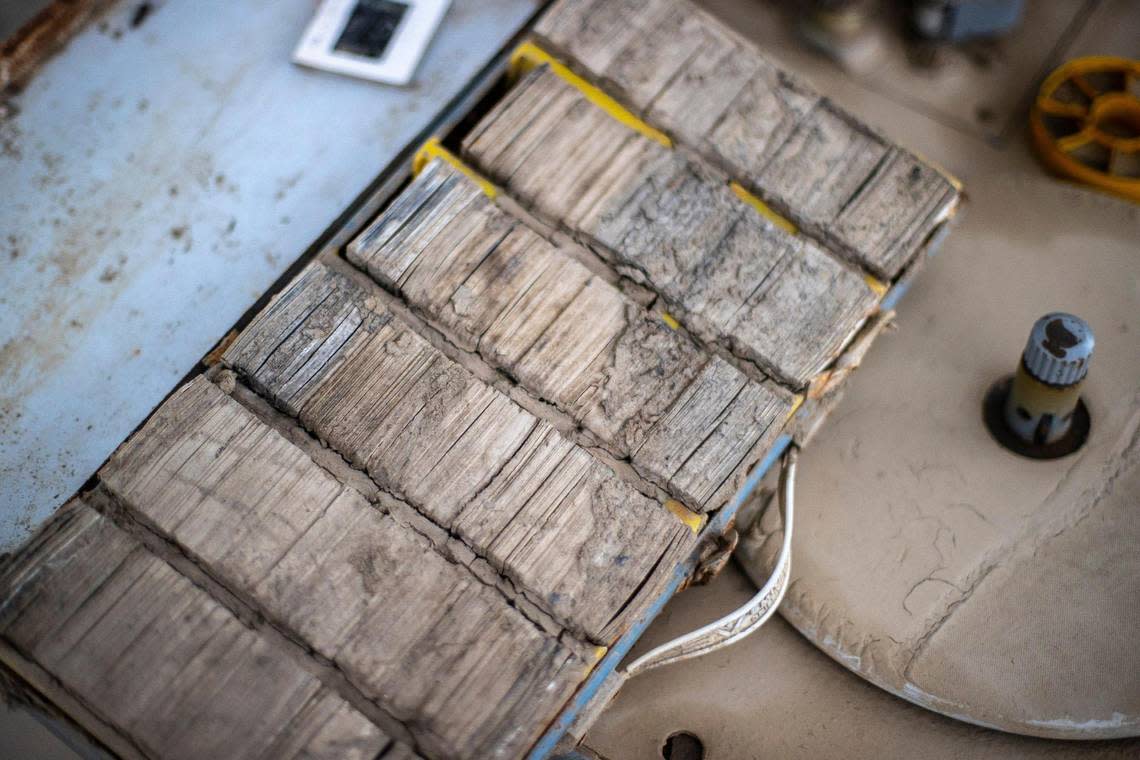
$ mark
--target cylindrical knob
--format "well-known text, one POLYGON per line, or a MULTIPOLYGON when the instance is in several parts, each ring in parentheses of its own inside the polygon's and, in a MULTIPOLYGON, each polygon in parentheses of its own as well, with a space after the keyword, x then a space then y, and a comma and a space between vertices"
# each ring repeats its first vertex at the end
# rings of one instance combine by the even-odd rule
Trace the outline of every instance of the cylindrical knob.
POLYGON ((1087 373, 1095 342, 1091 327, 1081 319, 1068 313, 1055 312, 1045 315, 1034 324, 1013 381, 1005 406, 1005 422, 1017 436, 1027 442, 1041 445, 1055 442, 1065 436, 1069 430, 1073 414, 1079 400, 1080 386, 1087 373))

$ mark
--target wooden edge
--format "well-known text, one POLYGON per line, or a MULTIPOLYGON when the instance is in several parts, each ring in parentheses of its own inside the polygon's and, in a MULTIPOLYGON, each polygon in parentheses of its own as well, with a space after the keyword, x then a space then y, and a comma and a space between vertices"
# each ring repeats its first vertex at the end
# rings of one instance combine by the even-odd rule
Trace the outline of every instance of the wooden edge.
POLYGON ((511 55, 508 70, 508 75, 512 83, 536 67, 543 65, 549 66, 553 73, 579 92, 590 102, 619 122, 648 138, 655 141, 668 148, 673 148, 673 141, 667 134, 653 127, 599 87, 591 83, 585 78, 575 73, 569 66, 546 51, 533 41, 527 41, 518 46, 511 55))
POLYGON ((724 533, 731 525, 737 512, 792 442, 792 436, 786 433, 778 438, 762 461, 758 464, 728 504, 712 516, 702 533, 700 539, 689 556, 676 563, 669 581, 665 583, 662 591, 632 623, 626 632, 609 650, 568 702, 563 711, 534 746, 527 760, 543 760, 552 756, 568 734, 571 738, 584 736, 591 723, 620 688, 625 679, 618 666, 672 597, 683 588, 697 566, 704 543, 724 533))
POLYGON ((415 153, 412 163, 412 176, 418 176, 431 161, 438 158, 451 166, 471 180, 489 199, 495 199, 500 191, 497 186, 445 147, 438 137, 431 137, 415 153))
MULTIPOLYGON (((90 752, 80 752, 89 757, 116 757, 128 760, 146 760, 145 754, 128 739, 94 713, 81 701, 69 693, 50 673, 15 649, 5 640, 0 637, 0 687, 16 702, 27 705, 73 735, 80 741, 90 745, 90 752)), ((85 748, 72 746, 78 752, 85 748)))
POLYGON ((796 442, 801 447, 806 446, 818 431, 843 397, 847 380, 859 367, 870 348, 880 334, 892 326, 895 316, 894 310, 882 310, 864 324, 837 359, 828 368, 812 379, 803 402, 803 412, 790 427, 796 442))
MULTIPOLYGON (((708 9, 690 1, 688 5, 694 12, 716 25, 730 37, 776 67, 785 75, 801 86, 807 88, 823 97, 811 82, 801 77, 772 56, 768 55, 756 41, 750 38, 708 9)), ((909 153, 932 168, 946 180, 960 195, 964 189, 961 180, 938 163, 917 152, 903 146, 898 145, 896 141, 888 139, 877 127, 856 116, 855 121, 863 128, 868 130, 877 137, 909 153)), ((853 116, 847 108, 832 100, 833 104, 837 106, 846 114, 853 116)))
MULTIPOLYGON (((685 4, 691 12, 717 27, 731 39, 778 69, 782 75, 829 103, 839 117, 850 123, 853 127, 902 152, 931 168, 949 184, 954 192, 953 198, 938 211, 931 225, 931 231, 906 266, 894 278, 895 282, 944 237, 944 230, 959 211, 966 199, 963 182, 938 162, 889 138, 883 131, 827 96, 764 51, 759 45, 709 10, 690 1, 685 4)), ((587 71, 568 51, 545 35, 540 28, 542 20, 554 10, 550 7, 543 11, 532 26, 528 39, 512 55, 509 70, 511 81, 540 63, 556 65, 568 75, 594 89, 599 89, 590 83, 595 73, 587 71)), ((733 191, 772 222, 793 234, 801 234, 798 226, 759 198, 744 185, 732 178, 729 168, 706 156, 695 146, 689 146, 706 162, 729 174, 733 191)), ((857 268, 867 275, 868 284, 881 299, 890 288, 890 283, 880 282, 863 262, 857 268)), ((817 230, 810 238, 840 261, 846 260, 833 243, 817 230)), ((672 138, 631 113, 630 117, 646 128, 664 136, 666 147, 673 147, 672 138)))

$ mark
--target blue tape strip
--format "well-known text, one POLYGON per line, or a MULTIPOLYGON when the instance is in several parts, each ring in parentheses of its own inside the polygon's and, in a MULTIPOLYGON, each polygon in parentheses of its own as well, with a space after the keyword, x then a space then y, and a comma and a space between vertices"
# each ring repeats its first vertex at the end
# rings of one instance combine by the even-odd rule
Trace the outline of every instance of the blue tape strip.
MULTIPOLYGON (((542 737, 528 756, 528 760, 545 760, 572 725, 584 708, 590 703, 606 680, 613 672, 694 569, 697 559, 693 556, 678 564, 665 590, 607 653, 555 722, 542 737)), ((773 464, 781 457, 792 441, 791 435, 783 434, 778 438, 770 451, 757 465, 734 497, 707 525, 702 535, 717 535, 721 534, 773 464)))
POLYGON ((768 471, 784 453, 792 441, 792 435, 785 433, 780 436, 763 459, 758 463, 741 488, 730 502, 715 515, 706 528, 706 534, 712 535, 724 533, 730 521, 734 519, 739 509, 752 493, 768 471))
POLYGON ((880 303, 881 310, 894 310, 899 302, 909 289, 911 284, 910 280, 902 280, 894 285, 880 303))
MULTIPOLYGON (((909 290, 914 280, 913 276, 914 272, 913 267, 908 273, 893 285, 881 302, 879 307, 885 310, 894 310, 901 299, 909 290)), ((924 254, 928 259, 934 257, 938 252, 949 231, 950 227, 949 223, 943 223, 928 242, 924 254)))
POLYGON ((667 602, 676 592, 689 573, 686 562, 677 566, 665 591, 619 640, 609 651, 576 694, 570 703, 528 756, 528 760, 545 760, 582 711, 591 701, 607 678, 615 669, 667 602))

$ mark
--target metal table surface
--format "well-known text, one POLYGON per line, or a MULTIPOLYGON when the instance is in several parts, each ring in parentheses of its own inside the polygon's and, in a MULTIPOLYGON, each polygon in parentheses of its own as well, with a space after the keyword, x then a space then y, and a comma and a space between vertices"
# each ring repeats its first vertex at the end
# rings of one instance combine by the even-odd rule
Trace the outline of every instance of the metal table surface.
POLYGON ((44 65, 22 92, 7 101, 0 119, 0 554, 14 548, 86 479, 256 300, 430 123, 536 10, 533 0, 455 0, 410 87, 392 88, 301 68, 289 62, 292 50, 316 6, 312 0, 199 1, 191 3, 151 2, 149 13, 138 14, 139 2, 117 2, 44 65))

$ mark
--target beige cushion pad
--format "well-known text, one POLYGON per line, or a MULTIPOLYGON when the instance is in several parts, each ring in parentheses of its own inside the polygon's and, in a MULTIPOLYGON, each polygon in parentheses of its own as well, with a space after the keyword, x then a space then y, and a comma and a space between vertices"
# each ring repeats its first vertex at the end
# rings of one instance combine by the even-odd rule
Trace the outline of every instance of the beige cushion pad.
MULTIPOLYGON (((629 681, 587 734, 584 744, 608 760, 654 760, 670 733, 689 730, 704 743, 705 760, 849 760, 859 758, 942 760, 1101 760, 1140 756, 1140 739, 1099 742, 1050 741, 992 731, 950 719, 895 698, 839 666, 777 616, 753 636, 711 655, 650 671, 629 681)), ((634 655, 742 604, 754 591, 753 585, 733 566, 710 586, 687 590, 674 599, 639 644, 634 655)))
POLYGON ((897 330, 881 338, 849 385, 848 394, 801 458, 792 586, 780 610, 786 618, 829 655, 883 688, 946 715, 1016 733, 1059 738, 1099 738, 1140 735, 1140 374, 1140 207, 1044 179, 980 183, 964 218, 899 307, 897 330), (993 442, 981 419, 981 399, 991 382, 1013 371, 1032 322, 1045 311, 1070 310, 1091 322, 1098 342, 1084 392, 1093 419, 1090 440, 1078 453, 1057 461, 1034 461, 1011 454, 993 442))

